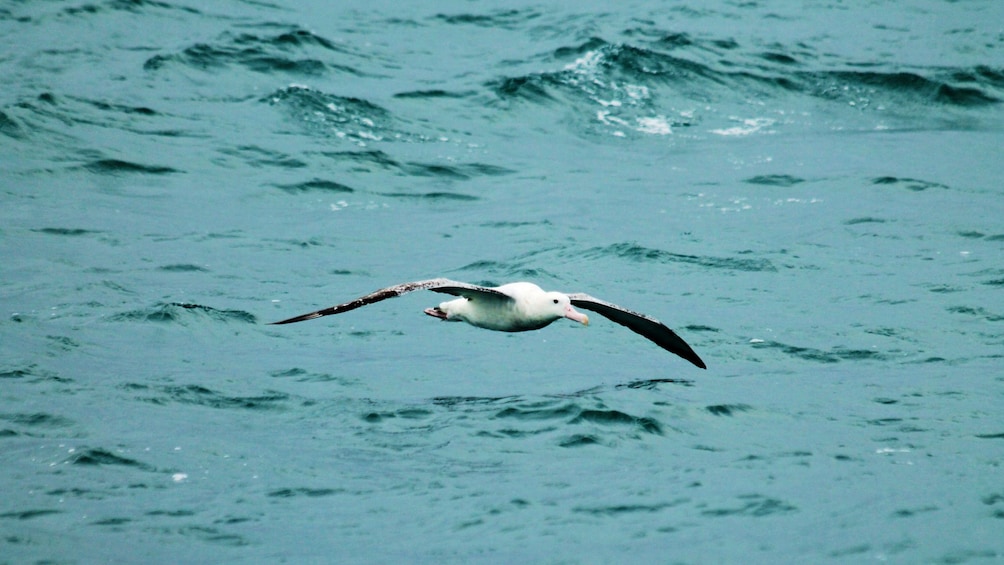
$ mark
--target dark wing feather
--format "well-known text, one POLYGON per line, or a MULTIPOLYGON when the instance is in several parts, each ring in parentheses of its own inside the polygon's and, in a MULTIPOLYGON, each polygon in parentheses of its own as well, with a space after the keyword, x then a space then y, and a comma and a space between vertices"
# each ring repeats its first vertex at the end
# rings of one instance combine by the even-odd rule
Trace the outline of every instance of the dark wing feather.
POLYGON ((417 290, 429 290, 459 296, 487 295, 498 298, 504 297, 510 300, 513 299, 502 292, 489 288, 450 280, 442 278, 404 283, 380 289, 376 291, 348 302, 284 320, 272 323, 274 325, 293 323, 346 312, 367 305, 417 290))
POLYGON ((687 343, 672 330, 657 320, 644 314, 638 313, 585 294, 568 294, 572 305, 595 312, 645 337, 661 347, 689 361, 702 369, 706 369, 706 365, 687 343))

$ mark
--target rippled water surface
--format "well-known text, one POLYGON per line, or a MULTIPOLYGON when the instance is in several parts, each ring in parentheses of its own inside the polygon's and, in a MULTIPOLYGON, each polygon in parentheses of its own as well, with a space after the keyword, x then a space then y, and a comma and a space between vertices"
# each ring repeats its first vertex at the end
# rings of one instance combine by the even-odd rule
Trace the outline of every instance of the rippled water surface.
POLYGON ((980 563, 1004 559, 1004 111, 1004 4, 995 1, 618 3, 369 2, 364 4, 97 0, 0 3, 0 219, 0 562, 479 562, 594 563, 823 562, 980 563), (286 326, 265 325, 393 284, 437 276, 485 284, 528 279, 550 289, 588 293, 657 317, 678 331, 709 365, 704 372, 598 315, 587 329, 564 320, 538 332, 507 334, 439 322, 421 314, 443 296, 419 292, 337 316, 286 326))

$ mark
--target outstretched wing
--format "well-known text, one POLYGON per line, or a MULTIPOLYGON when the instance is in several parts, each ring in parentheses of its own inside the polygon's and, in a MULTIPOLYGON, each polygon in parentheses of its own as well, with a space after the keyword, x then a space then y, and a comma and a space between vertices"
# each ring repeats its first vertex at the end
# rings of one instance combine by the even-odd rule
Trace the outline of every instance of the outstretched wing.
POLYGON ((706 369, 706 365, 687 343, 672 330, 654 318, 624 308, 582 293, 568 294, 571 303, 575 306, 598 313, 614 322, 624 326, 654 342, 661 347, 689 361, 702 369, 706 369))
POLYGON ((380 289, 376 291, 348 302, 284 320, 272 323, 272 325, 286 324, 308 320, 334 314, 338 314, 417 290, 428 290, 458 296, 464 296, 470 298, 476 296, 489 296, 496 299, 513 300, 510 296, 496 289, 454 281, 442 278, 404 283, 380 289))

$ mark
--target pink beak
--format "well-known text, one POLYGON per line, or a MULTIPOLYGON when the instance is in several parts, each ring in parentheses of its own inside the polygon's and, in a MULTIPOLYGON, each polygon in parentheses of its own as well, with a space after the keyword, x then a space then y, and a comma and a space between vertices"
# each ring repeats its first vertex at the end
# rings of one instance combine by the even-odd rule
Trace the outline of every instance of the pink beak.
POLYGON ((566 307, 564 313, 564 317, 574 321, 582 323, 584 325, 588 325, 589 320, 588 316, 574 309, 570 305, 566 307))

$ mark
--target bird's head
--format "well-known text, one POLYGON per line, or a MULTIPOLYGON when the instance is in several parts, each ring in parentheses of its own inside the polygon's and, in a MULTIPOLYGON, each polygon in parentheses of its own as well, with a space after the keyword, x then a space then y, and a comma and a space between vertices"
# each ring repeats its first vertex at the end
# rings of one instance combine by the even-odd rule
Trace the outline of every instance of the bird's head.
POLYGON ((557 318, 566 318, 583 324, 588 326, 589 321, 588 316, 574 309, 568 296, 559 292, 547 292, 544 296, 546 310, 557 318))

